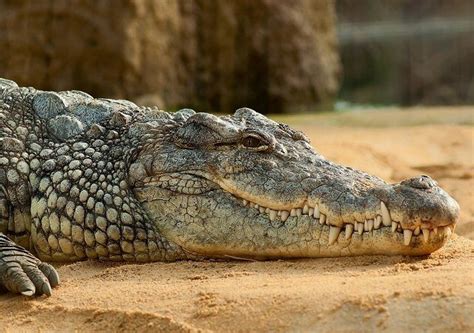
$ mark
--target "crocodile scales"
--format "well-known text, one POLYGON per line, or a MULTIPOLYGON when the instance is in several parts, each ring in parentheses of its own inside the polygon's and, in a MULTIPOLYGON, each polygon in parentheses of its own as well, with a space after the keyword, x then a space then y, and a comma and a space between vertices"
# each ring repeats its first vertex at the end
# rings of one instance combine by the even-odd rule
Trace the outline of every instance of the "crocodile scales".
POLYGON ((250 258, 261 259, 303 257, 329 257, 380 254, 426 255, 442 247, 449 238, 459 216, 459 205, 428 176, 415 177, 396 184, 389 184, 374 176, 330 162, 313 149, 305 135, 247 108, 238 109, 233 115, 219 117, 186 109, 173 113, 167 113, 156 108, 144 108, 123 100, 96 99, 80 91, 48 92, 18 86, 11 81, 0 78, 0 288, 26 295, 51 294, 51 288, 59 283, 57 272, 48 262, 58 261, 65 262, 89 259, 142 262, 210 258, 250 258))

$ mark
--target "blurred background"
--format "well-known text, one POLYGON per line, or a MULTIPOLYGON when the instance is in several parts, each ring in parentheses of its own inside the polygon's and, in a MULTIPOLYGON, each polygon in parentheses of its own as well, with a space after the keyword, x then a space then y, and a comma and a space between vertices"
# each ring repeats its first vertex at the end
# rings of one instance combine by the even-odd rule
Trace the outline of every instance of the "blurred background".
POLYGON ((14 80, 20 84, 54 90, 79 89, 96 96, 126 98, 145 105, 158 105, 164 109, 173 110, 184 106, 212 112, 230 112, 243 105, 251 107, 263 113, 284 113, 392 105, 453 105, 474 104, 474 1, 470 0, 357 0, 230 0, 0 0, 0 76, 14 80))
POLYGON ((336 3, 338 39, 340 48, 340 55, 344 73, 338 98, 357 103, 409 105, 419 104, 430 105, 474 104, 474 1, 466 0, 424 0, 420 1, 400 0, 377 1, 373 0, 338 0, 336 3))

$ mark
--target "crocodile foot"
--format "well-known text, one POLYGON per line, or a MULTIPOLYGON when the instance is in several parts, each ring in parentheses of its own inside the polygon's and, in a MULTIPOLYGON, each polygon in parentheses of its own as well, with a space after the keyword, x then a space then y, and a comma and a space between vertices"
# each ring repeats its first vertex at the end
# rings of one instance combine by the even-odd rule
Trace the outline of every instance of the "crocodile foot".
POLYGON ((0 233, 0 289, 5 289, 13 293, 19 293, 28 296, 44 294, 51 297, 51 289, 59 284, 59 277, 57 272, 51 265, 42 262, 25 249, 17 245, 11 241, 5 236, 0 233))

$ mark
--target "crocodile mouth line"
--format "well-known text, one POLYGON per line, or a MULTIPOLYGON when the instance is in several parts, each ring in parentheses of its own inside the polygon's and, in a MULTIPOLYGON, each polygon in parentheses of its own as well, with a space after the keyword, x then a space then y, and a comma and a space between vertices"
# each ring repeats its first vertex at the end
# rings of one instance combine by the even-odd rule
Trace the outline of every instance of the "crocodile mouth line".
POLYGON ((420 228, 419 226, 414 229, 403 228, 401 223, 391 220, 388 209, 381 200, 381 214, 372 219, 367 219, 363 222, 354 221, 353 223, 346 223, 342 226, 338 226, 332 225, 326 215, 320 212, 318 205, 311 207, 306 203, 302 208, 293 208, 289 211, 285 210, 275 210, 261 206, 259 204, 237 197, 233 194, 234 197, 240 201, 243 206, 258 210, 260 214, 266 214, 271 222, 279 219, 283 224, 290 217, 298 217, 307 216, 313 219, 322 226, 326 224, 329 228, 329 245, 336 243, 340 233, 344 230, 346 240, 350 239, 355 232, 361 235, 366 234, 370 234, 374 231, 383 228, 390 229, 392 233, 398 233, 403 234, 404 245, 409 246, 414 237, 420 237, 424 243, 428 243, 430 239, 439 234, 441 235, 446 234, 449 238, 454 230, 455 224, 445 226, 430 228, 420 228))
POLYGON ((414 238, 419 237, 422 242, 426 244, 432 239, 445 235, 448 239, 454 231, 455 224, 430 228, 417 226, 415 229, 404 228, 400 222, 393 220, 389 210, 383 201, 380 201, 380 211, 371 219, 366 219, 363 221, 354 221, 350 223, 345 223, 341 226, 331 224, 330 218, 320 210, 318 204, 311 206, 305 201, 302 206, 289 209, 284 209, 280 210, 269 208, 244 198, 224 188, 217 183, 200 174, 190 173, 173 173, 169 174, 163 174, 146 178, 144 187, 159 187, 170 191, 187 195, 196 195, 206 193, 218 189, 232 196, 237 203, 248 209, 255 209, 259 214, 264 215, 270 222, 277 221, 284 223, 290 218, 295 217, 299 218, 307 216, 314 219, 320 225, 329 227, 329 238, 328 245, 332 245, 336 243, 341 232, 344 231, 344 236, 346 240, 350 239, 354 233, 361 235, 370 235, 375 231, 384 229, 393 233, 402 234, 404 246, 409 246, 414 238))

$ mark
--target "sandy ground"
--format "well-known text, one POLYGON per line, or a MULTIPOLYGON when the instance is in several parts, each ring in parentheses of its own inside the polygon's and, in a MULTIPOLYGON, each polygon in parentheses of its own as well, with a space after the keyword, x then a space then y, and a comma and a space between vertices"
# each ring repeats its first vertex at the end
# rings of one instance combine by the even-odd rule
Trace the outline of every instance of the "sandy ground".
POLYGON ((453 109, 425 109, 410 113, 393 110, 389 112, 292 117, 283 120, 308 133, 318 151, 332 160, 368 171, 390 181, 395 181, 422 173, 434 176, 461 204, 462 216, 455 235, 442 250, 423 258, 374 256, 369 257, 261 262, 195 262, 157 263, 141 265, 84 262, 58 267, 63 282, 51 298, 42 297, 33 299, 9 295, 0 295, 0 332, 43 331, 206 331, 296 331, 333 332, 376 331, 399 332, 417 331, 440 332, 474 332, 474 205, 474 108, 453 109))

